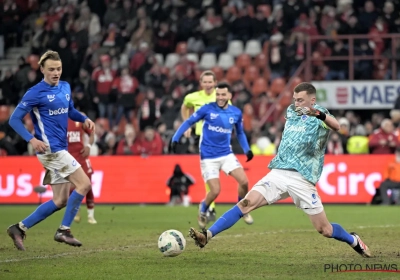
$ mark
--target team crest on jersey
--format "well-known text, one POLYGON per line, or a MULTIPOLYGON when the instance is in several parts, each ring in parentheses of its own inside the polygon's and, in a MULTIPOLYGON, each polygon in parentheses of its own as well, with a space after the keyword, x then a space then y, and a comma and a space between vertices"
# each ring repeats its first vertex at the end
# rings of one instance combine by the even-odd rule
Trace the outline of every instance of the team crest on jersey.
POLYGON ((70 96, 71 95, 67 94, 65 96, 68 102, 70 100, 70 96))
POLYGON ((229 123, 232 124, 234 123, 234 118, 232 117, 229 118, 229 123))
POLYGON ((301 118, 302 121, 304 121, 309 117, 306 115, 302 115, 301 118))
POLYGON ((47 97, 50 103, 51 102, 55 100, 55 95, 47 95, 47 97))

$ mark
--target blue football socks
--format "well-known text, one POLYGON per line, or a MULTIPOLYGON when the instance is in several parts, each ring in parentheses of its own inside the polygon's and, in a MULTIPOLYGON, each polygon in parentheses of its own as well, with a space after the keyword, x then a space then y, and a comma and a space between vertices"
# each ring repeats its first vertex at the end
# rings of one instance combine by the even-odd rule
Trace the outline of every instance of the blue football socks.
POLYGON ((204 199, 201 203, 201 207, 200 210, 202 213, 206 213, 209 207, 208 204, 207 206, 204 199))
POLYGON ((240 209, 236 204, 235 206, 223 214, 209 229, 209 230, 212 234, 212 236, 214 236, 223 231, 233 226, 243 215, 242 211, 240 209))
POLYGON ((331 224, 333 228, 332 236, 331 237, 335 239, 340 241, 345 242, 350 245, 353 246, 356 241, 355 237, 350 234, 340 225, 335 223, 331 223, 331 224))
POLYGON ((22 225, 21 227, 25 230, 30 228, 48 217, 58 210, 60 210, 55 204, 53 200, 50 200, 42 204, 29 216, 23 220, 22 221, 22 225))
POLYGON ((77 213, 82 202, 84 198, 84 196, 78 193, 77 193, 75 189, 71 194, 68 200, 64 216, 62 221, 61 228, 66 229, 68 229, 71 225, 73 220, 77 213))

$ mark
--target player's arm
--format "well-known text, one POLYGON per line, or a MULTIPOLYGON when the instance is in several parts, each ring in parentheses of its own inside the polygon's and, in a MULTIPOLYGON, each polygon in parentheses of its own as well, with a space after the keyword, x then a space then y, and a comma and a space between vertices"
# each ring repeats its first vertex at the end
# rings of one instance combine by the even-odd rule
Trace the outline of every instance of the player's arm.
POLYGON ((41 153, 45 152, 48 146, 43 142, 35 138, 24 126, 23 119, 27 113, 29 113, 33 108, 37 106, 37 93, 33 90, 28 90, 12 114, 9 120, 9 124, 26 142, 30 142, 35 151, 41 153))
POLYGON ((172 142, 178 142, 181 137, 185 131, 197 122, 202 119, 206 116, 207 106, 206 104, 205 106, 203 106, 198 110, 191 115, 186 121, 184 121, 175 133, 173 137, 172 138, 172 142))
POLYGON ((190 109, 191 111, 194 107, 193 103, 192 102, 192 94, 187 94, 189 95, 186 95, 183 101, 183 103, 181 107, 181 116, 184 122, 185 121, 190 117, 190 109))
POLYGON ((322 113, 326 116, 324 121, 322 118, 324 117, 322 116, 320 116, 320 118, 317 116, 315 116, 323 121, 323 124, 327 126, 329 128, 335 131, 339 131, 340 127, 340 125, 338 121, 332 116, 328 114, 322 113))
MULTIPOLYGON (((181 107, 181 116, 183 120, 184 121, 185 121, 190 117, 190 113, 191 111, 194 107, 192 97, 194 96, 191 94, 189 94, 185 96, 183 103, 181 107)), ((189 138, 191 134, 191 127, 189 127, 185 132, 184 131, 185 137, 189 138)))
POLYGON ((181 138, 184 133, 194 124, 205 117, 207 109, 207 105, 205 105, 195 112, 185 121, 184 121, 172 137, 170 147, 170 151, 176 152, 175 150, 180 138, 181 138))
POLYGON ((246 162, 250 161, 253 157, 254 156, 251 150, 250 149, 247 139, 247 138, 243 129, 243 122, 242 115, 241 113, 238 120, 235 124, 236 132, 238 141, 243 150, 247 157, 247 161, 246 162))

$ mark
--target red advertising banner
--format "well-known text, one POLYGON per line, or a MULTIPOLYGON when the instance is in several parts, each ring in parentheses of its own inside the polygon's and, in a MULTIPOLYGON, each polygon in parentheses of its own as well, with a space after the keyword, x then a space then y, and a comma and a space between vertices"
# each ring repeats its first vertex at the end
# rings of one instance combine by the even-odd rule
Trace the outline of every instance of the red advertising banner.
MULTIPOLYGON (((189 193, 194 203, 199 202, 203 199, 205 194, 204 185, 200 172, 199 159, 195 154, 190 156, 155 156, 144 158, 133 156, 112 156, 92 157, 91 162, 95 171, 92 178, 92 184, 96 203, 167 203, 169 199, 168 189, 165 182, 173 173, 175 164, 180 164, 184 172, 189 174, 196 179, 196 184, 190 187, 189 193)), ((323 203, 366 203, 370 201, 381 181, 383 172, 388 162, 395 157, 391 155, 369 155, 355 156, 348 155, 344 156, 326 156, 324 170, 317 187, 323 203)), ((0 161, 0 204, 27 203, 38 203, 39 199, 37 194, 33 191, 34 187, 41 185, 44 174, 43 168, 36 157, 2 157, 0 161)), ((256 156, 250 163, 245 163, 245 156, 237 156, 245 169, 249 179, 250 188, 260 179, 269 172, 267 166, 272 157, 256 156)), ((220 176, 222 189, 217 201, 221 203, 237 203, 237 185, 234 179, 221 172, 220 176)), ((48 191, 43 194, 43 201, 49 200, 53 196, 49 185, 48 191)), ((288 198, 285 202, 292 202, 288 198)))

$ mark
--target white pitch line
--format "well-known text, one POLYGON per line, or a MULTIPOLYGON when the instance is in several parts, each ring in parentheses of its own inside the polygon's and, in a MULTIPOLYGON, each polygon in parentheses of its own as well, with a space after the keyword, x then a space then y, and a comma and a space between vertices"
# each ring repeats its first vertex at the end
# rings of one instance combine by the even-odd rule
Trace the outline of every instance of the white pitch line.
MULTIPOLYGON (((146 244, 134 245, 130 245, 111 248, 93 249, 83 251, 75 252, 69 252, 57 254, 32 257, 26 258, 14 259, 10 259, 0 260, 0 263, 9 263, 25 261, 43 259, 49 259, 65 257, 72 256, 77 256, 92 253, 104 252, 117 251, 124 251, 124 249, 134 249, 139 248, 156 247, 155 243, 148 243, 146 244)), ((222 239, 235 237, 239 237, 253 235, 260 235, 277 234, 294 233, 315 232, 315 229, 294 229, 290 230, 286 229, 286 230, 269 231, 261 232, 254 232, 242 234, 226 234, 221 236, 217 236, 212 239, 222 239)), ((381 228, 391 228, 400 227, 400 223, 399 225, 387 224, 389 225, 367 226, 355 226, 356 229, 381 228)))

